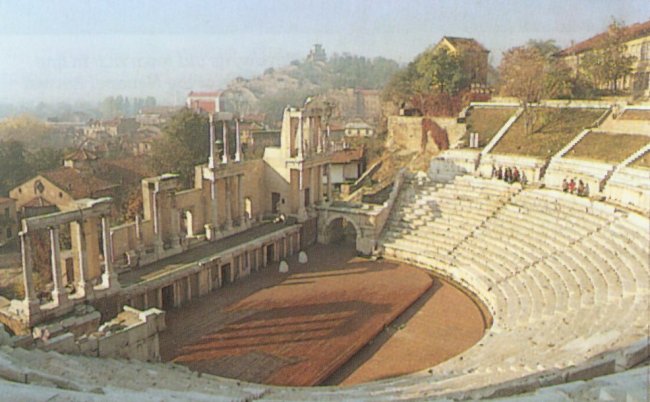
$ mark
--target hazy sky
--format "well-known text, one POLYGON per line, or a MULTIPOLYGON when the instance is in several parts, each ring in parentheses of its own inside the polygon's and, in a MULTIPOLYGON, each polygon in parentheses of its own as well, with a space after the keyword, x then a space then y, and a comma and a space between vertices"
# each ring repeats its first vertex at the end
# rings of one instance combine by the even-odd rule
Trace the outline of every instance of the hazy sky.
POLYGON ((237 76, 250 77, 272 66, 280 66, 304 57, 313 43, 322 43, 329 54, 348 52, 370 57, 385 56, 404 63, 445 35, 474 37, 491 50, 492 62, 496 63, 507 48, 525 43, 529 39, 554 39, 562 46, 585 39, 603 30, 614 16, 628 24, 650 19, 650 0, 299 0, 234 0, 230 1, 168 0, 97 1, 87 0, 0 0, 0 102, 18 102, 98 100, 108 95, 156 96, 161 103, 181 103, 190 89, 218 89, 237 76))

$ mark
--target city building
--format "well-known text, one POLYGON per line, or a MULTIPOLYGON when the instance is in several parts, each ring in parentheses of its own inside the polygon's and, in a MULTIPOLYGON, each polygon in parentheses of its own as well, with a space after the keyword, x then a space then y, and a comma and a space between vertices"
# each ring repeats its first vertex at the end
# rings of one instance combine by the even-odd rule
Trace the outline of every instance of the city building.
MULTIPOLYGON (((630 73, 620 79, 616 86, 623 91, 630 91, 632 95, 642 97, 648 97, 650 94, 650 20, 645 22, 633 24, 623 28, 622 34, 625 39, 626 55, 634 57, 634 59, 630 73)), ((558 56, 562 58, 573 70, 576 75, 580 74, 581 62, 587 53, 598 52, 605 42, 610 34, 608 30, 583 41, 577 43, 559 52, 558 56)))

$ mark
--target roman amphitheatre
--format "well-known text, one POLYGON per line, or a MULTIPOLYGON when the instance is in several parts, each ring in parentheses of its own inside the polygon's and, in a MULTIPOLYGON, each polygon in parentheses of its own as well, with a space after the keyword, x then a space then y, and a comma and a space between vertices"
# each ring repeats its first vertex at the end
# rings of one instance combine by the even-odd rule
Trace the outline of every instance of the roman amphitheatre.
MULTIPOLYGON (((197 183, 193 189, 177 191, 175 174, 144 179, 145 219, 110 227, 110 199, 83 200, 68 210, 22 220, 25 299, 8 301, 1 311, 3 323, 15 336, 3 335, 0 362, 3 393, 13 400, 113 400, 120 397, 135 400, 408 400, 496 398, 532 392, 551 399, 571 383, 570 396, 585 396, 592 392, 643 392, 648 358, 649 250, 649 198, 650 107, 585 101, 545 101, 537 107, 553 116, 552 150, 543 135, 522 139, 520 132, 522 109, 514 102, 473 103, 458 117, 458 124, 480 129, 488 139, 480 148, 453 148, 432 158, 426 172, 399 171, 385 200, 379 204, 331 202, 331 192, 318 178, 328 175, 331 151, 319 109, 286 108, 280 147, 267 149, 263 160, 243 161, 236 144, 233 155, 212 148, 209 161, 196 167, 197 183), (54 290, 46 299, 35 296, 28 233, 43 231, 50 235, 53 256, 64 252, 57 236, 63 225, 71 225, 74 268, 65 279, 59 258, 52 258, 54 290), (266 196, 281 204, 274 222, 262 218, 266 196), (605 157, 596 150, 618 136, 621 151, 605 157), (581 180, 581 193, 566 189, 566 179, 581 180), (503 180, 512 166, 524 180, 503 180), (74 290, 60 285, 66 281, 76 283, 74 290)), ((226 135, 225 115, 218 115, 206 136, 226 135)))
MULTIPOLYGON (((560 51, 550 42, 533 41, 505 52, 499 74, 499 96, 489 82, 488 50, 474 39, 447 36, 395 74, 399 85, 386 84, 385 93, 399 92, 405 73, 413 86, 383 105, 377 89, 337 88, 333 103, 320 94, 279 108, 276 131, 231 105, 246 99, 224 92, 189 92, 185 107, 173 113, 191 122, 192 138, 205 139, 200 158, 175 171, 134 180, 138 203, 131 203, 104 192, 83 191, 104 180, 96 177, 97 157, 82 145, 56 169, 39 173, 8 190, 11 198, 0 198, 5 209, 0 221, 0 235, 20 238, 13 253, 18 280, 10 293, 2 282, 0 304, 0 399, 23 401, 67 400, 299 401, 540 400, 648 400, 650 370, 650 73, 648 67, 650 21, 620 28, 613 22, 608 32, 560 51), (608 53, 594 44, 621 28, 623 45, 610 47, 629 65, 606 83, 596 80, 584 97, 546 89, 550 75, 580 93, 581 73, 593 73, 589 55, 603 58, 608 53), (359 117, 369 112, 382 122, 381 136, 359 117), (359 162, 369 148, 376 154, 368 167, 359 162), (424 84, 443 66, 451 73, 424 84), (128 217, 117 212, 125 204, 137 211, 128 217), (343 126, 331 119, 334 112, 351 121, 343 126), (464 77, 463 88, 453 91, 455 77, 464 77)), ((325 68, 328 59, 321 45, 315 45, 306 59, 276 73, 271 67, 257 80, 236 79, 238 95, 275 78, 282 83, 302 68, 310 74, 325 68)), ((177 142, 165 159, 184 159, 183 143, 177 142)), ((93 122, 77 134, 96 135, 105 122, 93 122)), ((137 157, 151 151, 151 142, 134 144, 137 157)), ((160 126, 161 113, 145 116, 160 126)))

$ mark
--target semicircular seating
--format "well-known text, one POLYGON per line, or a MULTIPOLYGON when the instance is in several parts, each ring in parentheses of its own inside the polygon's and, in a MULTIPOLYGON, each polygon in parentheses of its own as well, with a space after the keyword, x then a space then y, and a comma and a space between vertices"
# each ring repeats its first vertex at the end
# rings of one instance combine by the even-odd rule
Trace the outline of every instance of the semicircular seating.
MULTIPOLYGON (((650 292, 649 221, 647 217, 619 210, 610 205, 547 189, 523 189, 518 185, 466 176, 459 176, 445 184, 424 181, 406 183, 381 238, 384 256, 409 262, 431 270, 461 285, 483 301, 492 314, 493 324, 477 344, 459 355, 430 369, 399 377, 342 388, 333 386, 309 388, 277 387, 242 383, 206 375, 198 376, 176 366, 133 362, 129 363, 7 348, 0 349, 0 378, 43 386, 43 395, 75 396, 91 394, 99 389, 106 395, 144 397, 139 389, 152 390, 154 397, 167 398, 189 390, 194 400, 207 400, 217 394, 224 400, 398 400, 444 398, 475 398, 513 394, 537 388, 624 370, 647 358, 650 292)), ((14 382, 9 388, 0 381, 0 387, 22 395, 14 382)))

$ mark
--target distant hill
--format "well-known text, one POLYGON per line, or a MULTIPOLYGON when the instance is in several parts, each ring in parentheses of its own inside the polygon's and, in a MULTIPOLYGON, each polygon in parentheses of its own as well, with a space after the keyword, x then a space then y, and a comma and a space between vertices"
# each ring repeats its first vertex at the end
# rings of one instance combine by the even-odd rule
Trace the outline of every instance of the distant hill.
POLYGON ((303 61, 294 60, 289 66, 277 68, 268 68, 259 76, 249 79, 238 77, 229 84, 224 94, 225 101, 229 108, 242 114, 257 113, 265 113, 270 120, 276 120, 280 118, 283 108, 288 104, 299 105, 309 96, 324 94, 329 91, 347 88, 372 89, 381 89, 399 68, 398 62, 381 57, 371 59, 350 54, 336 55, 328 58, 323 54, 319 57, 314 58, 311 54, 303 61))

